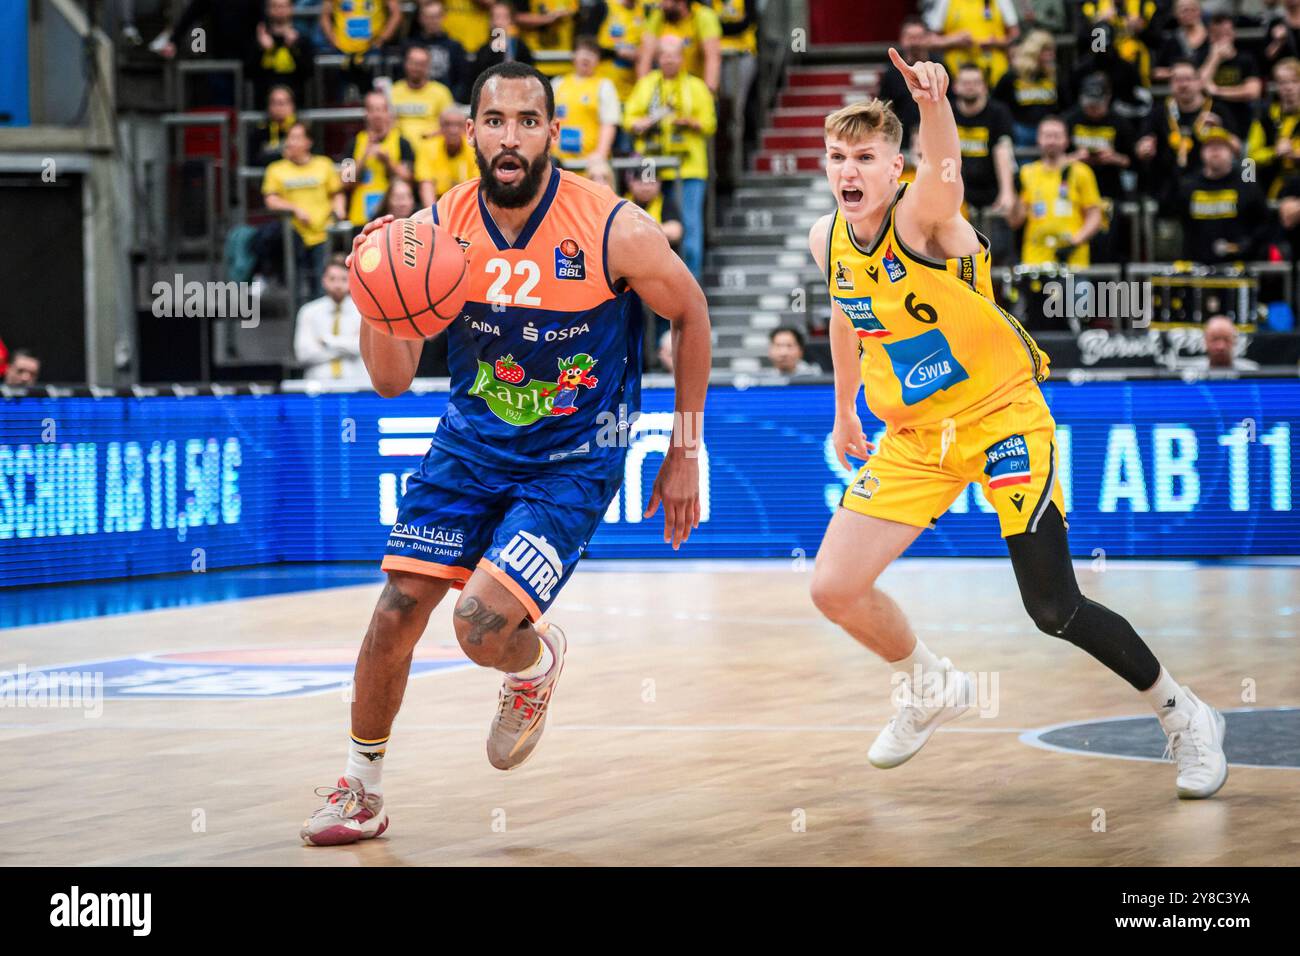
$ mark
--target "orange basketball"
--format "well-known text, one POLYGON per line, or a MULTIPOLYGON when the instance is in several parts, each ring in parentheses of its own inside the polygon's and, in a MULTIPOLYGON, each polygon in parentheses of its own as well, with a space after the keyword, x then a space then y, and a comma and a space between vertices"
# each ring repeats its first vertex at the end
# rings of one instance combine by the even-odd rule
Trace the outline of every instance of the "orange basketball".
POLYGON ((455 237, 444 227, 399 218, 371 233, 353 254, 348 278, 352 299, 363 316, 373 327, 384 333, 407 339, 431 338, 442 331, 457 317, 466 300, 469 288, 467 263, 462 249, 455 237))

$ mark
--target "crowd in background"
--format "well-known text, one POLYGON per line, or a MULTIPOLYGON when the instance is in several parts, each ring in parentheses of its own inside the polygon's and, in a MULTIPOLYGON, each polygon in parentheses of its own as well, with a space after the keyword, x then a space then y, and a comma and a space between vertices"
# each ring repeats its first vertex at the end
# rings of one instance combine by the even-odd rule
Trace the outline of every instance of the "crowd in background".
MULTIPOLYGON (((212 25, 206 53, 243 61, 248 90, 267 117, 252 129, 247 162, 265 168, 261 189, 266 209, 292 216, 298 273, 311 295, 327 287, 326 264, 355 228, 380 214, 408 215, 478 172, 465 124, 470 91, 479 72, 506 59, 531 63, 552 78, 560 126, 556 159, 609 186, 652 213, 695 276, 703 272, 708 152, 723 108, 741 115, 755 72, 757 16, 754 0, 421 0, 411 13, 397 0, 318 0, 319 15, 296 14, 293 0, 220 0, 191 0, 173 25, 163 56, 182 55, 187 32, 203 21, 212 25), (298 119, 303 109, 338 105, 363 107, 362 127, 346 137, 298 119), (621 157, 672 157, 673 165, 641 165, 617 175, 610 163, 621 157), (738 65, 723 89, 722 50, 738 65), (320 54, 334 54, 327 71, 319 69, 320 54)), ((906 60, 941 59, 950 72, 969 216, 990 239, 995 265, 1074 267, 1135 261, 1134 200, 1154 200, 1161 224, 1159 257, 1209 265, 1294 258, 1300 244, 1300 0, 1262 3, 1252 12, 1231 13, 1243 4, 1167 0, 921 0, 917 14, 903 22, 897 43, 906 60)), ((897 71, 885 68, 879 93, 899 111, 912 162, 917 111, 897 71)), ((271 220, 254 242, 259 271, 275 275, 282 249, 279 220, 271 220)), ((774 368, 796 351, 803 363, 802 330, 778 330, 768 362, 774 368)), ((245 97, 214 75, 205 94, 215 101, 245 97)))
MULTIPOLYGON (((250 163, 265 169, 261 190, 266 209, 292 216, 297 271, 303 291, 318 289, 328 256, 349 238, 330 243, 333 224, 360 226, 384 212, 405 216, 478 173, 473 148, 466 140, 467 104, 479 73, 507 59, 531 64, 552 79, 560 131, 553 152, 557 161, 617 190, 657 220, 694 275, 702 275, 709 143, 717 132, 719 95, 740 115, 756 70, 756 6, 746 0, 598 0, 422 0, 410 16, 398 0, 320 0, 318 18, 305 20, 288 0, 190 0, 159 51, 165 58, 184 54, 183 45, 198 23, 210 25, 204 55, 241 60, 251 95, 266 117, 252 129, 247 151, 250 163), (300 120, 302 110, 325 106, 362 106, 363 127, 330 150, 327 129, 300 120), (723 49, 736 63, 734 88, 721 89, 723 49), (318 71, 319 54, 335 54, 328 71, 318 71), (611 161, 630 157, 634 162, 616 174, 611 161)), ((282 275, 283 243, 278 219, 271 219, 251 241, 259 275, 282 275)), ((197 100, 253 107, 222 75, 204 77, 197 100)))
MULTIPOLYGON (((1210 265, 1247 261, 1286 261, 1300 248, 1300 0, 1258 5, 1254 12, 1232 13, 1240 5, 1189 0, 1089 0, 1072 4, 1034 0, 933 0, 903 25, 899 43, 907 58, 942 59, 952 75, 951 94, 958 122, 968 205, 988 233, 1000 265, 1065 263, 1075 267, 1135 260, 1128 202, 1142 198, 1155 200, 1159 217, 1172 225, 1164 251, 1169 258, 1210 265)), ((907 114, 915 111, 895 77, 887 77, 882 90, 907 114)))

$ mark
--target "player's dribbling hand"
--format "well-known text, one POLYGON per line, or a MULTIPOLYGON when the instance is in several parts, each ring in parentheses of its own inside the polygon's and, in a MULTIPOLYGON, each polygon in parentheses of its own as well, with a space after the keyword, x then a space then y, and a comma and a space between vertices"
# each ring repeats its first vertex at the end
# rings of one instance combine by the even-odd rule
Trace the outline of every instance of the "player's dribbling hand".
POLYGON ((698 458, 690 456, 679 446, 673 446, 665 456, 655 480, 650 500, 643 517, 652 518, 662 500, 664 508, 664 540, 675 550, 689 538, 691 530, 698 526, 701 514, 699 495, 699 477, 698 458))
POLYGON ((856 470, 848 462, 847 455, 851 454, 854 458, 865 461, 875 449, 875 444, 868 441, 862 429, 861 422, 856 413, 836 416, 832 433, 832 444, 839 461, 845 469, 851 471, 856 470))
POLYGON ((397 218, 391 214, 388 214, 366 224, 358 234, 354 237, 352 251, 348 255, 345 261, 345 265, 350 268, 353 255, 364 241, 367 236, 397 218))
POLYGON ((904 78, 909 92, 917 103, 937 103, 943 100, 948 90, 949 78, 946 69, 938 62, 919 61, 909 66, 893 46, 889 50, 890 59, 904 78))

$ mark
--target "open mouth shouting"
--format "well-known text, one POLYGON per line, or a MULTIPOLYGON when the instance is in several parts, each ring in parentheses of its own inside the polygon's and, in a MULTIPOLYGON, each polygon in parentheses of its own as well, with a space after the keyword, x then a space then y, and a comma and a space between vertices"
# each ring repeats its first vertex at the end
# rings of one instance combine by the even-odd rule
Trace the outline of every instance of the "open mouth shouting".
POLYGON ((863 191, 859 188, 853 187, 845 187, 840 190, 840 196, 841 206, 845 208, 858 208, 862 204, 864 197, 863 191))
POLYGON ((526 171, 526 166, 521 157, 514 153, 504 153, 495 159, 492 167, 494 176, 500 184, 511 185, 522 179, 526 171))

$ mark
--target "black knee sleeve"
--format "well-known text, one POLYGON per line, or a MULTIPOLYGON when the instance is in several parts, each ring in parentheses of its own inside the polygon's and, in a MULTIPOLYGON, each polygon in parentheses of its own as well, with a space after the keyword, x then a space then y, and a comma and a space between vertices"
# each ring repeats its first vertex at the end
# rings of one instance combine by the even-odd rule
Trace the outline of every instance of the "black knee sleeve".
POLYGON ((1035 532, 1011 536, 1006 540, 1024 605, 1038 628, 1048 634, 1068 641, 1091 655, 1139 690, 1151 687, 1159 676, 1159 662, 1125 618, 1080 594, 1073 570, 1063 518, 1053 503, 1047 508, 1035 532))

